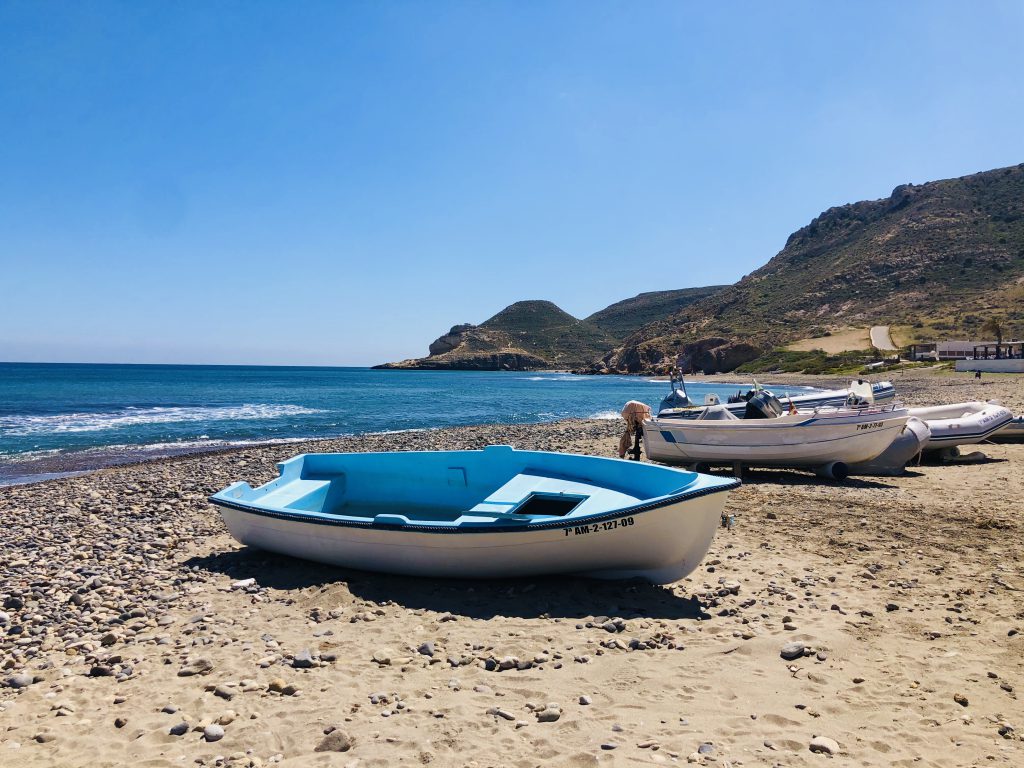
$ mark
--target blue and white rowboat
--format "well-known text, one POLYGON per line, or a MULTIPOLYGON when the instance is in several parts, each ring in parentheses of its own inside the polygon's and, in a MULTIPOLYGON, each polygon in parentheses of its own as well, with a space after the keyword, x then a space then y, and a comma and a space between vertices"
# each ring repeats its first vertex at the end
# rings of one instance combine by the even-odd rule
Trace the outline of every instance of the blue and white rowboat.
POLYGON ((279 464, 279 478, 255 489, 241 481, 210 497, 231 533, 240 543, 300 558, 353 568, 419 576, 477 578, 511 577, 570 572, 601 578, 643 578, 655 583, 670 583, 687 575, 701 562, 711 544, 728 492, 738 481, 634 462, 581 455, 515 450, 507 446, 491 446, 481 451, 302 454, 279 464))

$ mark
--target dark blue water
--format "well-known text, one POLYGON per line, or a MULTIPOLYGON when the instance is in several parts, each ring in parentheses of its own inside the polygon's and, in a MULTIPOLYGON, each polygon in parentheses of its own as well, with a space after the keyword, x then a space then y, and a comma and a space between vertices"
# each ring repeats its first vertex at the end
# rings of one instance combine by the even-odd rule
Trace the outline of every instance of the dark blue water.
MULTIPOLYGON (((79 468, 104 465, 119 452, 155 456, 228 445, 485 423, 536 423, 569 417, 616 418, 626 400, 637 399, 655 406, 668 390, 668 383, 640 377, 584 376, 554 373, 385 371, 357 368, 31 364, 0 363, 0 482, 30 473, 56 459, 79 468)), ((700 381, 687 385, 692 399, 699 402, 709 391, 724 395, 736 392, 738 384, 700 381)))

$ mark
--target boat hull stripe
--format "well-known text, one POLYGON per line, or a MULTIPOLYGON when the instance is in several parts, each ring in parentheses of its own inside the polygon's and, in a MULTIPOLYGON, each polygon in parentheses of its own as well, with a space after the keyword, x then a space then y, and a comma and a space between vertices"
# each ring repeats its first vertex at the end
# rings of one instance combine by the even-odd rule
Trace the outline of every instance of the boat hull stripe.
POLYGON ((271 510, 211 496, 207 500, 213 504, 260 516, 328 526, 443 534, 482 534, 506 532, 526 532, 566 528, 589 523, 602 522, 631 516, 704 496, 733 490, 741 485, 740 481, 734 480, 712 487, 700 488, 675 495, 653 502, 649 502, 597 515, 532 524, 526 522, 514 525, 499 525, 479 524, 471 526, 438 526, 410 524, 388 524, 371 521, 333 520, 306 515, 299 512, 286 512, 271 510))

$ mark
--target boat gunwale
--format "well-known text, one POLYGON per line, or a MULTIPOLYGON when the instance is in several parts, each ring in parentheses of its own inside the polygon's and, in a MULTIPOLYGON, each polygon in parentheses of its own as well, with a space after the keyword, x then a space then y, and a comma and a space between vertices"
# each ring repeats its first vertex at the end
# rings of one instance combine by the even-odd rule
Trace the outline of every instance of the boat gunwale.
MULTIPOLYGON (((886 390, 873 391, 874 403, 862 406, 846 406, 846 398, 850 395, 848 390, 821 391, 820 397, 799 395, 795 396, 784 395, 780 397, 769 390, 765 390, 777 398, 784 406, 792 402, 800 412, 809 412, 824 408, 833 408, 849 410, 857 408, 878 408, 891 410, 910 409, 895 400, 896 393, 895 387, 891 386, 886 390), (893 402, 887 402, 890 398, 893 402)), ((652 418, 661 419, 694 420, 693 416, 709 406, 706 404, 693 404, 689 406, 661 410, 652 418)), ((735 403, 718 403, 733 413, 742 412, 747 404, 743 401, 735 403)))
MULTIPOLYGON (((475 523, 468 525, 433 525, 418 523, 401 524, 397 523, 379 523, 374 520, 363 521, 334 519, 306 514, 301 511, 288 511, 257 506, 217 497, 222 491, 208 497, 208 501, 215 505, 255 515, 290 521, 337 527, 347 527, 368 530, 399 531, 422 533, 459 534, 520 533, 571 528, 580 525, 608 521, 655 510, 681 502, 721 492, 731 491, 743 484, 737 479, 716 478, 718 483, 661 497, 625 508, 573 518, 531 523, 528 518, 514 525, 475 523)), ((488 513, 482 512, 473 516, 485 517, 488 513)))
MULTIPOLYGON (((776 442, 762 443, 746 443, 738 445, 727 443, 713 443, 690 440, 678 441, 668 441, 662 434, 661 439, 665 444, 726 449, 773 449, 781 446, 776 442)), ((896 429, 902 429, 904 425, 890 425, 868 432, 859 432, 821 439, 807 439, 797 443, 786 443, 781 445, 785 447, 801 445, 822 445, 835 442, 849 440, 856 437, 862 437, 877 436, 896 429)), ((658 432, 664 431, 655 427, 658 432)), ((697 458, 692 461, 699 461, 697 458)), ((742 462, 742 459, 735 459, 742 462)))
MULTIPOLYGON (((878 422, 882 431, 904 426, 912 416, 894 415, 892 411, 880 415, 874 412, 859 414, 795 414, 808 417, 801 421, 780 424, 780 420, 788 418, 787 414, 771 419, 747 419, 725 420, 703 419, 682 419, 655 417, 644 422, 643 426, 659 430, 696 430, 702 432, 722 431, 726 429, 755 434, 755 430, 780 430, 813 427, 830 428, 846 426, 855 426, 867 422, 878 422), (662 424, 663 419, 671 423, 662 424)), ((829 439, 844 439, 848 436, 829 439)))

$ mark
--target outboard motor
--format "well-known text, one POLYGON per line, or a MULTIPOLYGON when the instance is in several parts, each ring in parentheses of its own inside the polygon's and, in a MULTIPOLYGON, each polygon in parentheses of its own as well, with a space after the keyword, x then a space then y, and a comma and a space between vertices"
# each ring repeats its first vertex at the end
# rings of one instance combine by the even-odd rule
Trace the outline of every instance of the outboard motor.
POLYGON ((679 389, 674 388, 671 393, 662 400, 659 406, 659 412, 675 408, 685 408, 693 405, 684 391, 679 389))
POLYGON ((765 391, 761 391, 750 398, 747 403, 744 414, 744 419, 767 419, 776 418, 782 415, 783 409, 779 400, 771 394, 765 391))
POLYGON ((694 405, 687 395, 682 375, 676 376, 674 371, 670 377, 671 392, 661 402, 659 406, 659 414, 674 409, 688 408, 694 405))
POLYGON ((651 418, 651 408, 644 403, 637 401, 628 401, 624 407, 621 413, 626 423, 626 428, 620 439, 619 448, 619 458, 625 458, 627 452, 633 461, 640 461, 640 445, 643 434, 643 423, 651 418))

